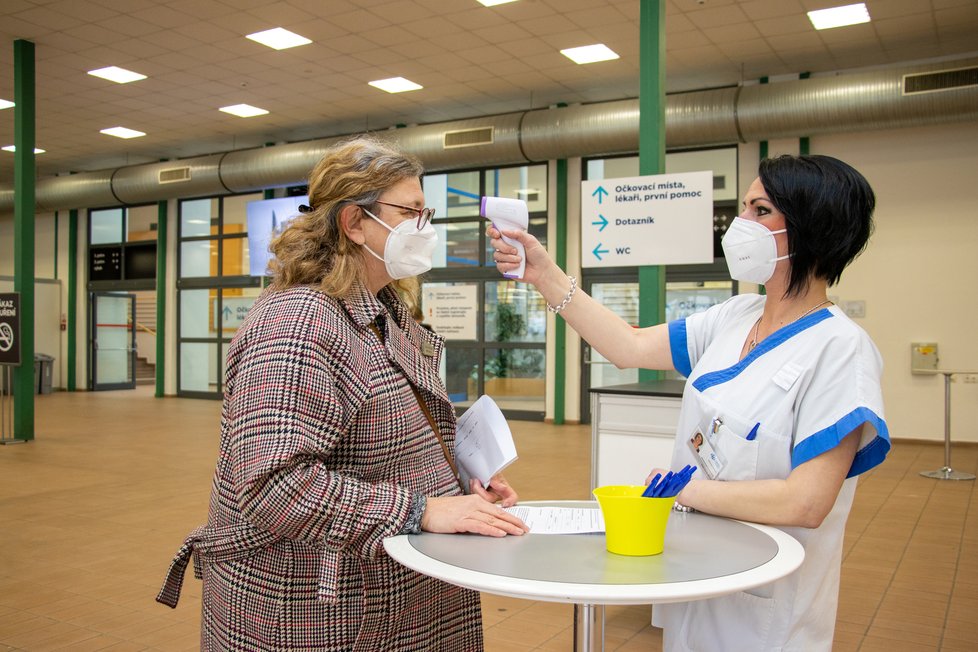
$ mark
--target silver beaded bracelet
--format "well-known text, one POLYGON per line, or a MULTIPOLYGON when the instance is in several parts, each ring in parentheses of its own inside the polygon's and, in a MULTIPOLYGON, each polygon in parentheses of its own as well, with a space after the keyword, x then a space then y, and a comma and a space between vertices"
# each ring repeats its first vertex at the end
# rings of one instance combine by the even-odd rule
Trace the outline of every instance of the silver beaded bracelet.
POLYGON ((570 289, 561 302, 556 306, 552 306, 547 302, 547 309, 554 314, 559 314, 570 302, 577 289, 577 278, 568 274, 568 278, 570 281, 570 289))
POLYGON ((695 512, 695 509, 685 505, 675 502, 673 505, 673 509, 679 512, 688 513, 695 512))

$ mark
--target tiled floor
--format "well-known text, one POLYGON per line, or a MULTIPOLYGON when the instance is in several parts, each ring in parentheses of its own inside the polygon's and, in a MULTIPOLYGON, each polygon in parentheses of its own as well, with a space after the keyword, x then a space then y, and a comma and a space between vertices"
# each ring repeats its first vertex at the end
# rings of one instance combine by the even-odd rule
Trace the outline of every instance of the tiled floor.
MULTIPOLYGON (((167 565, 186 533, 204 520, 216 449, 219 402, 171 398, 153 399, 145 387, 132 392, 62 393, 37 397, 36 440, 30 444, 0 447, 0 650, 195 650, 198 646, 200 584, 189 573, 179 607, 173 611, 152 601, 167 565)), ((978 650, 978 503, 975 482, 942 482, 919 477, 918 471, 943 466, 943 447, 898 442, 886 464, 863 477, 848 527, 835 650, 887 651, 978 650)), ((520 459, 506 474, 524 499, 588 498, 589 427, 513 422, 520 459)), ((484 596, 483 608, 489 652, 572 649, 572 606, 484 596)), ((659 650, 660 633, 649 626, 649 606, 608 608, 606 630, 607 650, 659 650)), ((978 464, 978 448, 955 447, 954 467, 974 473, 978 464)))

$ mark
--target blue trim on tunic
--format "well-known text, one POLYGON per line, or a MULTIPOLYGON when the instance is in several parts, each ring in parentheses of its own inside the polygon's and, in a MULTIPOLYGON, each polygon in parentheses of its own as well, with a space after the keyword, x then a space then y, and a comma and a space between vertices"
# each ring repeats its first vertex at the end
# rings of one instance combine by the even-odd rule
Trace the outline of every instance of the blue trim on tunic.
POLYGON ((704 374, 693 383, 693 387, 701 392, 712 387, 734 379, 756 359, 787 341, 792 337, 824 320, 833 316, 827 307, 792 323, 780 329, 765 339, 760 343, 740 361, 728 368, 704 374))
POLYGON ((686 377, 690 376, 692 369, 689 357, 686 324, 685 319, 677 319, 668 323, 669 338, 673 365, 676 370, 681 374, 686 377))
POLYGON ((869 444, 857 452, 847 477, 853 477, 871 469, 882 462, 890 449, 888 428, 884 420, 867 407, 858 407, 835 423, 808 437, 795 446, 792 455, 792 469, 837 446, 842 439, 864 423, 869 423, 875 427, 878 435, 869 444))

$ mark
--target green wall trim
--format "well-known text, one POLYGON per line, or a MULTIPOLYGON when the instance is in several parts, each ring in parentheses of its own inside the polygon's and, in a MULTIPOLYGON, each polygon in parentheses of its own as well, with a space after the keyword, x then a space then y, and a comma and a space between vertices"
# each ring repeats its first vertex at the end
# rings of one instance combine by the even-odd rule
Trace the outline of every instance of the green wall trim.
POLYGON ((19 39, 14 41, 14 205, 14 291, 20 294, 20 342, 21 364, 13 371, 14 408, 13 437, 25 441, 34 440, 35 416, 35 381, 34 366, 35 344, 34 330, 35 312, 35 142, 35 58, 34 43, 19 39))
POLYGON ((59 211, 54 211, 54 235, 53 258, 53 278, 58 281, 59 275, 58 266, 59 232, 59 211))
POLYGON ((70 209, 69 214, 68 241, 68 272, 67 289, 68 293, 67 320, 67 360, 68 370, 66 387, 68 391, 76 391, 76 375, 77 355, 76 346, 77 324, 77 267, 78 213, 77 209, 70 209))
MULTIPOLYGON (((666 35, 665 0, 641 0, 640 15, 640 85, 639 168, 640 176, 665 173, 665 85, 666 35)), ((661 266, 643 266, 638 269, 639 285, 639 325, 643 327, 663 323, 665 311, 665 268, 661 266)), ((656 370, 639 369, 639 381, 658 380, 663 374, 656 370)))
POLYGON ((156 334, 155 397, 160 398, 164 396, 165 375, 166 311, 166 286, 168 230, 168 204, 166 200, 158 201, 157 230, 156 310, 156 334))
MULTIPOLYGON (((568 168, 566 159, 558 159, 556 164, 556 239, 554 248, 555 260, 560 268, 566 270, 567 260, 567 240, 568 168)), ((555 321, 555 354, 554 377, 554 410, 553 423, 559 425, 564 424, 566 411, 566 365, 567 341, 566 324, 562 318, 558 317, 555 321)))

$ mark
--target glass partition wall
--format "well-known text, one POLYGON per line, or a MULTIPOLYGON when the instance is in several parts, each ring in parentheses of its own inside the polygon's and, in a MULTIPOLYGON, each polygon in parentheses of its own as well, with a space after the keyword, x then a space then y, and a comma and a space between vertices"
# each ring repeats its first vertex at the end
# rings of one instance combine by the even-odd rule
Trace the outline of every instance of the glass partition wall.
POLYGON ((503 279, 493 265, 491 248, 485 234, 486 221, 479 215, 482 195, 522 199, 527 202, 530 217, 529 230, 545 245, 547 237, 547 169, 545 165, 535 165, 433 174, 423 178, 427 205, 436 209, 434 224, 440 238, 433 269, 423 280, 421 302, 425 322, 447 340, 441 374, 453 402, 461 411, 484 394, 490 395, 509 418, 542 419, 545 411, 546 375, 545 357, 547 312, 541 296, 526 284, 503 279))
POLYGON ((221 197, 183 200, 179 203, 178 298, 178 396, 221 399, 223 393, 225 364, 228 344, 261 290, 261 278, 249 276, 249 254, 247 238, 246 203, 263 198, 258 193, 221 197))

